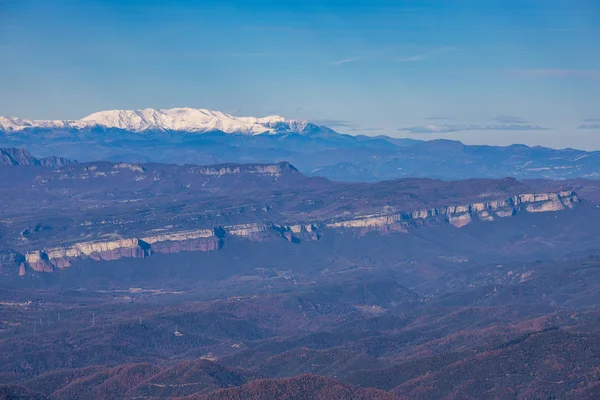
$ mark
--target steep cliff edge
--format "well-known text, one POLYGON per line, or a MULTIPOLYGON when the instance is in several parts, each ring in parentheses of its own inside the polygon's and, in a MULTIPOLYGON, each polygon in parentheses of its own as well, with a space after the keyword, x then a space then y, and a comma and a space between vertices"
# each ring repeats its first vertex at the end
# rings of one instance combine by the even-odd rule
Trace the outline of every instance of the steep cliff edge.
POLYGON ((344 216, 286 223, 259 222, 190 230, 172 230, 168 228, 154 230, 141 237, 78 242, 63 246, 38 250, 30 250, 25 255, 24 265, 36 272, 52 272, 57 269, 69 267, 74 260, 87 258, 95 260, 115 260, 125 257, 144 258, 156 253, 169 254, 184 251, 216 251, 228 237, 239 237, 251 240, 273 240, 278 238, 294 242, 306 240, 317 240, 328 231, 353 230, 360 234, 372 231, 383 233, 394 232, 406 232, 412 229, 417 229, 426 222, 433 224, 450 224, 457 228, 461 228, 476 219, 486 222, 491 222, 498 218, 510 217, 520 213, 556 212, 572 208, 579 202, 578 195, 570 190, 550 193, 528 193, 512 196, 505 199, 491 200, 461 205, 453 205, 402 212, 387 213, 383 211, 379 214, 344 216))
POLYGON ((0 165, 11 166, 31 165, 38 166, 43 166, 57 168, 66 165, 75 163, 76 162, 65 158, 53 156, 41 158, 37 158, 31 155, 26 149, 12 148, 0 148, 0 165))
MULTIPOLYGON (((2 273, 50 272, 69 267, 78 260, 104 261, 185 252, 209 252, 218 250, 239 238, 251 241, 286 241, 294 243, 317 241, 339 236, 361 237, 371 231, 381 235, 396 233, 419 234, 417 230, 447 225, 458 229, 479 220, 484 224, 520 214, 556 212, 573 207, 579 200, 574 190, 584 189, 586 203, 595 191, 600 191, 592 182, 519 181, 513 178, 453 181, 413 178, 373 183, 342 183, 304 175, 286 161, 273 164, 222 164, 209 166, 115 162, 67 163, 57 168, 20 167, 14 163, 32 162, 27 152, 11 152, 11 166, 0 166, 0 202, 2 210, 0 221, 0 249, 9 250, 1 259, 2 273)), ((514 225, 521 229, 519 221, 527 219, 519 218, 514 225)))

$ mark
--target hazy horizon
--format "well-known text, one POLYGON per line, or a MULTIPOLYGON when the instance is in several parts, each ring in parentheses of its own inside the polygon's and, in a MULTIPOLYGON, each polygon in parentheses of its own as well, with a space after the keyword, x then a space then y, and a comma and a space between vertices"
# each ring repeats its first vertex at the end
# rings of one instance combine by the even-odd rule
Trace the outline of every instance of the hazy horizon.
POLYGON ((0 115, 32 119, 77 119, 100 110, 187 107, 208 109, 249 116, 279 115, 322 123, 342 133, 430 139, 445 138, 472 144, 506 145, 516 143, 563 148, 600 149, 600 51, 598 47, 600 6, 591 0, 499 3, 432 1, 314 2, 178 1, 168 2, 63 0, 52 2, 25 0, 4 3, 0 13, 0 49, 6 57, 0 68, 0 82, 4 95, 0 100, 0 115))

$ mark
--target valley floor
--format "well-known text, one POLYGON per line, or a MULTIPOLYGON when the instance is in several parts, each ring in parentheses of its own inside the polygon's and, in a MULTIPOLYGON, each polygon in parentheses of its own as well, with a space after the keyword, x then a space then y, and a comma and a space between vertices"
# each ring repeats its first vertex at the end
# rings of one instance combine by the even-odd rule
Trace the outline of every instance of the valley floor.
MULTIPOLYGON (((103 273, 104 282, 86 275, 90 265, 70 270, 82 285, 58 290, 56 282, 42 282, 36 278, 0 289, 0 398, 79 399, 140 399, 144 398, 235 399, 426 399, 507 398, 530 399, 549 398, 596 399, 600 389, 600 259, 591 257, 501 265, 461 266, 408 286, 401 285, 398 271, 373 268, 351 268, 328 273, 296 273, 271 267, 236 273, 224 279, 209 277, 187 284, 166 278, 163 286, 128 287, 111 282, 110 267, 103 273)), ((126 266, 117 261, 114 266, 134 274, 139 265, 126 266)))

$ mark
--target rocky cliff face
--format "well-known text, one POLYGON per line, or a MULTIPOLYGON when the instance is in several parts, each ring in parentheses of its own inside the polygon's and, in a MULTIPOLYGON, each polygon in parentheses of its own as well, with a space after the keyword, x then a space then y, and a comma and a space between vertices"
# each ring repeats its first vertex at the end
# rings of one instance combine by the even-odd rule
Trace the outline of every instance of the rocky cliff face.
POLYGON ((45 166, 55 168, 65 165, 75 163, 74 161, 59 157, 54 156, 42 158, 37 158, 33 156, 25 149, 11 148, 0 148, 0 165, 15 166, 26 165, 45 166))
POLYGON ((297 170, 287 162, 281 162, 276 164, 256 165, 247 165, 239 164, 241 165, 221 166, 216 167, 210 166, 193 166, 189 168, 189 172, 203 175, 214 176, 220 176, 238 174, 244 173, 249 174, 257 174, 277 177, 286 172, 290 171, 297 172, 297 170))
POLYGON ((25 264, 26 260, 24 256, 14 251, 8 250, 0 250, 0 275, 12 275, 18 272, 20 275, 24 275, 25 264))
MULTIPOLYGON (((170 254, 185 251, 216 251, 228 237, 238 237, 250 240, 272 240, 277 238, 295 242, 306 240, 317 240, 328 230, 353 230, 360 234, 372 231, 383 233, 394 232, 406 232, 426 223, 448 223, 459 229, 477 219, 491 223, 497 218, 506 218, 522 212, 556 212, 572 207, 579 201, 576 194, 570 190, 550 193, 529 193, 517 195, 505 199, 491 200, 461 205, 454 205, 410 211, 364 215, 342 216, 325 220, 304 221, 287 224, 278 224, 266 222, 231 225, 207 229, 187 230, 158 229, 136 238, 122 238, 115 240, 103 240, 80 242, 64 246, 27 252, 22 263, 36 272, 51 272, 57 269, 69 267, 73 260, 87 258, 95 260, 115 260, 124 257, 144 258, 156 253, 170 254)), ((13 254, 11 260, 19 257, 13 254)))
POLYGON ((327 226, 331 228, 356 228, 378 230, 385 230, 396 225, 402 226, 414 222, 418 222, 430 219, 444 220, 458 228, 465 226, 475 218, 485 221, 492 221, 496 218, 502 218, 511 216, 520 211, 529 212, 542 212, 559 211, 567 208, 571 208, 579 201, 576 193, 569 191, 562 191, 557 193, 525 194, 518 195, 502 200, 496 200, 467 204, 417 210, 407 213, 381 214, 362 216, 350 219, 328 223, 327 226))

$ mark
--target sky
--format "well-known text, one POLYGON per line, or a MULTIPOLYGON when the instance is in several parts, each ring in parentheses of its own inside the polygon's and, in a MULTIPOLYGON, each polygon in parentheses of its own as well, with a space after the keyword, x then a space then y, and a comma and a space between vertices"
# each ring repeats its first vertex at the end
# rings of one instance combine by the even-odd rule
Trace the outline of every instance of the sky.
POLYGON ((562 148, 600 149, 600 0, 395 0, 314 1, 90 0, 0 0, 0 115, 33 119, 78 119, 100 110, 185 107, 206 108, 243 116, 279 115, 322 123, 342 133, 430 139, 449 138, 472 144, 506 145, 514 143, 562 148))

